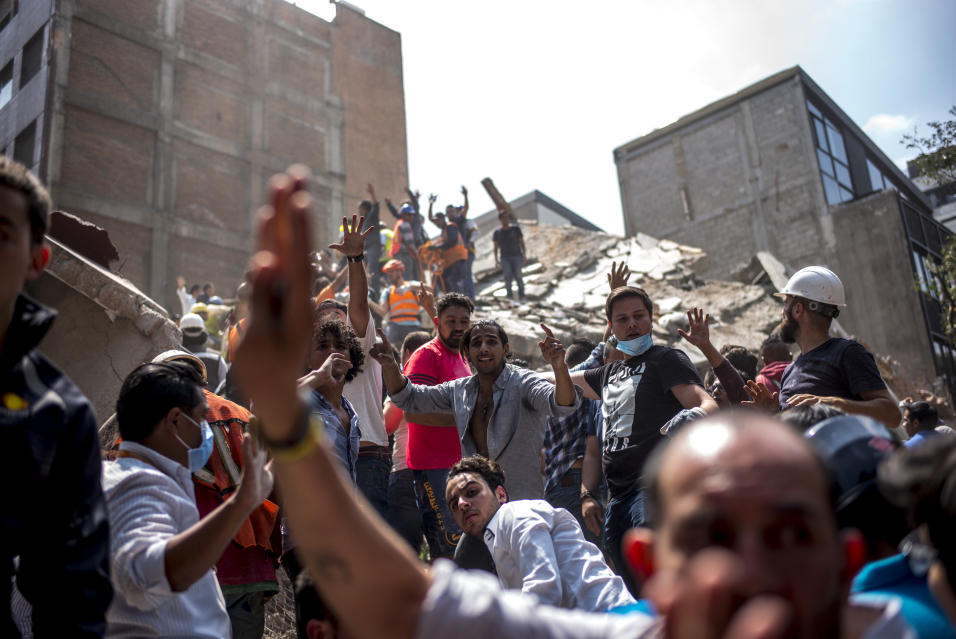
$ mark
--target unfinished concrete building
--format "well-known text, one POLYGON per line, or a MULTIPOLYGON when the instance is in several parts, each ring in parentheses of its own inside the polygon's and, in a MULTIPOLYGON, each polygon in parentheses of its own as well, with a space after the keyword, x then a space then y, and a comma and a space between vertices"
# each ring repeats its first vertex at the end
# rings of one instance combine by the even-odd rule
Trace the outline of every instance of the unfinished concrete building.
POLYGON ((399 197, 407 185, 407 157, 400 34, 372 21, 351 6, 338 5, 335 20, 328 22, 281 0, 0 0, 0 150, 31 166, 50 187, 55 205, 107 229, 120 253, 115 270, 174 312, 179 312, 174 291, 177 274, 192 282, 213 281, 224 295, 232 294, 253 248, 254 216, 265 197, 263 186, 269 176, 297 161, 313 170, 317 244, 327 243, 345 211, 353 211, 371 181, 381 196, 399 197))
POLYGON ((796 66, 776 74, 614 150, 620 186, 626 235, 642 232, 703 248, 709 256, 703 275, 727 279, 760 251, 770 252, 792 269, 811 264, 827 265, 840 275, 847 288, 848 306, 839 318, 843 326, 879 353, 892 355, 914 374, 943 378, 951 393, 956 394, 956 353, 944 336, 940 323, 940 306, 927 287, 915 284, 927 278, 927 263, 941 260, 940 246, 951 233, 934 219, 928 199, 802 69, 796 66))

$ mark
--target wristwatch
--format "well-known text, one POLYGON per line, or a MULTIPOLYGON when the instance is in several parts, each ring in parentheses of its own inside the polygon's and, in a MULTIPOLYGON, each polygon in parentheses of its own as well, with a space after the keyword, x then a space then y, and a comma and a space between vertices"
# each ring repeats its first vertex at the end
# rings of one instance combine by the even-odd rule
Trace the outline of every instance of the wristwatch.
POLYGON ((365 258, 365 254, 364 252, 356 256, 347 256, 348 263, 349 262, 355 262, 353 263, 362 262, 365 258))
POLYGON ((585 488, 581 491, 580 498, 582 502, 586 499, 590 498, 600 503, 594 494, 589 490, 585 488))

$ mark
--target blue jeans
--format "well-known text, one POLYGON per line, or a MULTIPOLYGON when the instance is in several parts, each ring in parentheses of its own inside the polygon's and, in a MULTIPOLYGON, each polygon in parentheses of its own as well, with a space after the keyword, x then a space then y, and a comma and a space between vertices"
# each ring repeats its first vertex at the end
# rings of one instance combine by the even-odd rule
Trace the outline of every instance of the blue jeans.
POLYGON ((476 296, 473 272, 473 265, 475 258, 475 254, 469 251, 468 256, 464 283, 465 293, 470 299, 475 300, 476 296))
POLYGON ((444 284, 446 293, 455 292, 455 293, 466 294, 466 285, 465 280, 467 265, 466 260, 460 260, 443 269, 442 280, 444 284))
POLYGON ((462 533, 449 510, 445 497, 445 488, 449 469, 437 469, 413 470, 418 507, 422 515, 425 537, 428 543, 432 561, 441 557, 451 559, 462 533))
POLYGON ((639 598, 640 585, 634 578, 622 555, 621 546, 624 534, 628 529, 645 525, 644 498, 643 490, 638 490, 628 497, 620 498, 613 498, 609 501, 605 519, 604 540, 606 552, 631 593, 635 598, 639 598))
POLYGON ((569 511, 579 523, 586 540, 594 544, 600 549, 602 548, 602 540, 587 528, 583 519, 581 499, 580 495, 582 470, 578 468, 573 468, 568 470, 563 479, 558 485, 547 491, 545 496, 548 502, 555 508, 563 508, 569 511))
POLYGON ((388 511, 386 519, 393 529, 412 546, 413 550, 417 555, 423 535, 423 525, 422 516, 417 504, 414 480, 414 472, 410 469, 394 471, 390 474, 388 486, 388 511))
POLYGON ((391 456, 386 447, 373 447, 360 449, 356 465, 357 485, 363 494, 383 518, 387 517, 388 505, 388 486, 391 467, 391 456))
POLYGON ((521 300, 525 298, 522 270, 523 260, 521 256, 507 256, 501 255, 500 262, 505 283, 506 290, 508 298, 512 298, 512 281, 517 280, 518 295, 521 300))

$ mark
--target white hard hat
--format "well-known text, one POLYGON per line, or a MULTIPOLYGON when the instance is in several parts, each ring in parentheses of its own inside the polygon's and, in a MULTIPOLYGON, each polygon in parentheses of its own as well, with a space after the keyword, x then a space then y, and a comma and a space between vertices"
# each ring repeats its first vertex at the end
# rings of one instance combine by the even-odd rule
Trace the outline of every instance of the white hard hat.
POLYGON ((791 276, 783 290, 779 292, 777 296, 792 295, 829 305, 841 307, 846 307, 844 286, 838 276, 827 268, 820 266, 809 266, 799 270, 791 276))
POLYGON ((207 380, 207 372, 204 362, 194 354, 183 350, 167 350, 154 357, 151 361, 153 363, 163 363, 175 361, 188 361, 201 371, 204 382, 207 380))
POLYGON ((194 313, 187 313, 180 319, 180 329, 184 331, 190 331, 192 335, 195 330, 201 331, 205 330, 205 325, 202 317, 194 313))

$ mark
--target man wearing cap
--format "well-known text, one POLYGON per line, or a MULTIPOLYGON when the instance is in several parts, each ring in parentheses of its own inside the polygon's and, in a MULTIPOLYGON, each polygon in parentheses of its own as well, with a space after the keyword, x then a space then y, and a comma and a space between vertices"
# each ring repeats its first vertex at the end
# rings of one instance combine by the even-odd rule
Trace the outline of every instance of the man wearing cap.
POLYGON ((821 266, 811 266, 798 270, 777 295, 784 298, 783 319, 777 329, 782 341, 799 345, 801 354, 784 372, 778 397, 779 410, 795 406, 822 403, 831 405, 847 413, 867 415, 881 421, 891 429, 899 425, 899 410, 879 372, 872 354, 856 341, 829 336, 830 323, 839 315, 839 307, 846 306, 844 288, 837 274, 821 266))
POLYGON ((941 424, 936 408, 925 401, 915 401, 901 403, 904 413, 902 425, 909 438, 904 445, 911 448, 920 445, 929 439, 941 435, 934 429, 941 424))
POLYGON ((420 315, 421 308, 416 292, 423 285, 419 282, 404 280, 405 266, 398 260, 393 259, 388 261, 383 267, 383 271, 390 285, 382 291, 381 304, 387 311, 387 315, 383 322, 386 337, 394 344, 401 344, 409 333, 422 330, 420 315))
POLYGON ((211 349, 207 349, 206 344, 208 337, 202 317, 195 313, 187 313, 180 321, 180 327, 183 336, 182 341, 184 348, 202 360, 207 372, 206 380, 209 388, 216 389, 221 380, 225 379, 227 372, 227 367, 219 352, 211 349))

